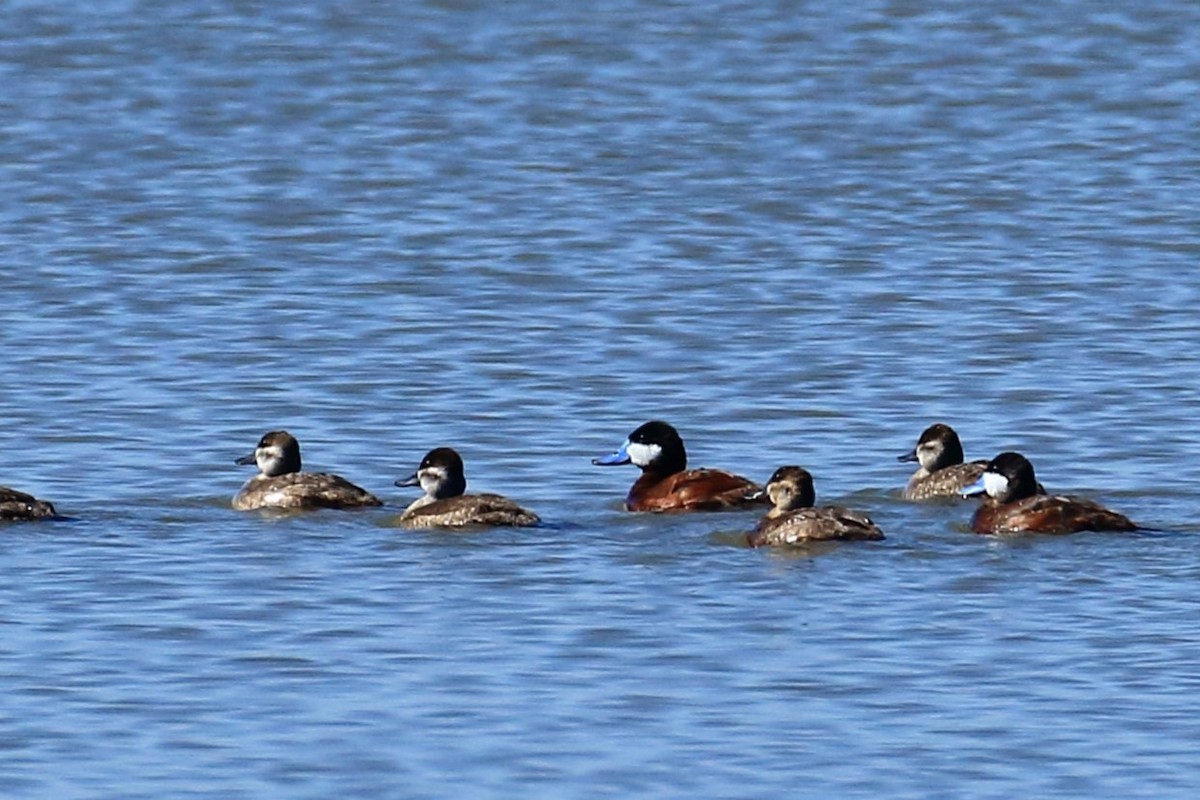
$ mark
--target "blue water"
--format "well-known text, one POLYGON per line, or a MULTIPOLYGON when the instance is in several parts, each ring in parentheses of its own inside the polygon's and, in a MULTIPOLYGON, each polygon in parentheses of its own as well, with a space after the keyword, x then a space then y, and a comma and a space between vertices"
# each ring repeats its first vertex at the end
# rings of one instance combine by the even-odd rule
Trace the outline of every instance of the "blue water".
POLYGON ((16 798, 636 797, 1191 798, 1200 779, 1200 643, 1197 627, 1200 340, 1200 5, 1176 0, 1139 4, 898 2, 853 4, 615 3, 110 3, 15 2, 0 7, 0 415, 0 483, 50 499, 70 520, 0 530, 0 796, 16 798), (732 468, 760 481, 785 462, 812 470, 820 499, 867 510, 889 538, 781 554, 741 546, 755 514, 632 516, 619 507, 636 470, 589 466, 648 418, 669 419, 684 435, 693 464, 732 468), (898 498, 908 470, 894 460, 936 419, 955 425, 972 459, 1020 449, 1049 489, 1095 497, 1153 531, 997 540, 967 534, 971 503, 911 505, 898 498), (231 462, 276 427, 300 438, 307 469, 336 471, 388 500, 384 509, 282 516, 232 512, 228 502, 249 473, 231 462), (542 515, 542 528, 458 535, 398 530, 393 522, 412 494, 391 486, 437 444, 462 451, 472 489, 504 492, 542 515))

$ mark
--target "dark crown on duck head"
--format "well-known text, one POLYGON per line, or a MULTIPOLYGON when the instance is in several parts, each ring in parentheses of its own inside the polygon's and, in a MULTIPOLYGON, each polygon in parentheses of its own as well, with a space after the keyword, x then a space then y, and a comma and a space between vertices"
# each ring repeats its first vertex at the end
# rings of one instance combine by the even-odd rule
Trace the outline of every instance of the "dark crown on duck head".
POLYGON ((920 437, 919 444, 923 444, 936 441, 942 444, 942 456, 940 460, 948 465, 962 463, 965 458, 960 440, 954 429, 944 423, 935 423, 927 428, 920 437))
POLYGON ((301 460, 299 443, 287 430, 270 431, 262 436, 253 452, 236 460, 237 464, 256 464, 265 476, 272 477, 301 471, 301 460))
POLYGON ((638 427, 629 437, 629 441, 633 443, 659 446, 660 454, 653 464, 653 471, 668 474, 685 471, 687 463, 686 450, 682 439, 677 430, 670 424, 660 420, 651 420, 638 427))
POLYGON ((778 510, 791 510, 815 506, 815 491, 811 473, 799 466, 790 465, 778 468, 769 479, 766 485, 766 494, 778 510))
POLYGON ((923 468, 932 471, 963 463, 964 455, 961 443, 956 432, 948 425, 941 423, 935 423, 926 428, 921 434, 915 447, 908 452, 898 457, 899 462, 918 462, 923 468))
POLYGON ((1033 466, 1029 460, 1019 453, 1008 451, 1000 454, 990 461, 985 469, 985 473, 993 473, 1004 477, 1007 482, 1002 493, 994 498, 1004 504, 1029 497, 1040 493, 1033 466))
POLYGON ((438 477, 432 495, 439 499, 459 496, 465 493, 466 485, 464 463, 457 451, 449 447, 438 447, 428 452, 422 460, 418 468, 417 475, 432 474, 438 477))

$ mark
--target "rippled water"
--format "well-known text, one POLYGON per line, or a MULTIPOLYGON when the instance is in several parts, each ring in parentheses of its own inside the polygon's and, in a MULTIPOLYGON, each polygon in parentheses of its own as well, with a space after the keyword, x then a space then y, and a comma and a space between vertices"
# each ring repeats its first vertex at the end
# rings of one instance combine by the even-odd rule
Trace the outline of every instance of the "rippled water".
POLYGON ((1197 501, 1200 301, 1200 6, 1179 0, 1142 4, 784 3, 186 3, 16 3, 0 7, 0 247, 4 484, 51 499, 71 521, 3 528, 0 546, 9 576, 0 594, 0 793, 7 797, 1121 797, 1191 797, 1200 771, 1197 501), (652 416, 675 423, 695 464, 730 467, 762 481, 782 462, 808 466, 822 498, 869 510, 889 539, 786 554, 742 548, 754 514, 644 516, 619 511, 634 471, 589 466, 652 416), (895 460, 934 419, 954 424, 973 459, 1014 447, 1029 455, 1047 487, 1097 497, 1153 531, 994 541, 965 533, 971 504, 906 505, 897 495, 908 474, 895 460), (400 531, 391 524, 410 496, 390 484, 440 443, 462 450, 473 489, 505 492, 541 514, 542 528, 461 536, 400 531), (231 462, 278 426, 298 435, 309 469, 336 470, 390 501, 384 510, 283 516, 233 513, 227 503, 248 473, 231 462))

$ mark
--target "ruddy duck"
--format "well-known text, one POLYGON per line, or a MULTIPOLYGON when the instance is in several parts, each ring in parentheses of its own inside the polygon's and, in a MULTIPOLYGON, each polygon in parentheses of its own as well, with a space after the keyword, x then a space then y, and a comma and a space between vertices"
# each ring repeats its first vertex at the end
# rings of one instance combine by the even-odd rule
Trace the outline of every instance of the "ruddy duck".
POLYGON ((413 476, 395 481, 395 485, 404 487, 420 485, 426 494, 409 505, 400 518, 400 525, 411 528, 454 528, 468 526, 531 526, 540 523, 538 515, 524 509, 505 497, 494 494, 465 494, 466 482, 462 458, 453 448, 439 447, 427 452, 413 476))
POLYGON ((713 510, 745 506, 762 502, 761 488, 752 481, 725 471, 710 469, 687 469, 685 447, 676 429, 665 422, 655 420, 645 423, 635 430, 616 453, 593 459, 592 464, 602 466, 633 463, 642 469, 642 474, 629 490, 625 503, 629 511, 668 511, 713 510))
POLYGON ((940 423, 935 423, 924 430, 913 450, 897 458, 903 462, 918 462, 920 466, 908 481, 903 498, 910 500, 921 500, 936 497, 959 496, 964 488, 976 482, 982 474, 987 461, 982 460, 965 463, 963 451, 958 435, 950 426, 940 423))
POLYGON ((774 545, 795 545, 810 541, 837 540, 880 540, 885 538, 881 530, 863 513, 840 507, 815 507, 815 493, 811 473, 798 466, 782 466, 774 472, 767 483, 765 491, 774 506, 746 538, 751 547, 774 545))
POLYGON ((988 462, 982 475, 976 483, 962 490, 965 497, 984 493, 988 496, 973 515, 971 526, 974 532, 984 534, 1018 533, 1022 532, 1054 534, 1082 531, 1135 531, 1139 527, 1126 517, 1087 499, 1041 493, 1031 462, 1016 452, 1005 452, 988 462))
POLYGON ((301 472, 300 448, 296 439, 286 431, 273 431, 265 434, 260 440, 254 452, 236 460, 239 465, 257 464, 261 473, 248 480, 232 501, 234 510, 249 510, 263 508, 300 509, 329 508, 349 508, 382 505, 381 501, 363 489, 334 474, 301 472))
POLYGON ((40 500, 28 494, 5 487, 0 487, 0 521, 21 521, 43 519, 52 519, 58 516, 51 503, 40 500))

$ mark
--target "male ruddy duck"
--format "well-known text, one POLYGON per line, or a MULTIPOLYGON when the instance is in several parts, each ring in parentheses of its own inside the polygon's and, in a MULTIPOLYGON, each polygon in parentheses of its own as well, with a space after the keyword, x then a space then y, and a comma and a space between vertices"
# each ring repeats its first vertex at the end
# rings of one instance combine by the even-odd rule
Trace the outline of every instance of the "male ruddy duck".
POLYGON ((910 500, 921 500, 936 497, 959 496, 964 488, 976 482, 982 474, 987 461, 982 460, 965 463, 963 451, 958 435, 950 426, 940 423, 935 423, 924 430, 913 450, 897 458, 903 462, 918 462, 920 466, 909 480, 904 492, 904 498, 910 500))
POLYGON ((232 501, 234 510, 250 510, 262 508, 301 509, 330 508, 339 509, 382 505, 381 501, 363 489, 334 474, 301 472, 300 448, 296 439, 286 431, 272 431, 263 435, 254 452, 234 461, 240 465, 257 464, 261 473, 248 480, 232 501))
POLYGON ((815 507, 815 493, 811 474, 800 466, 783 466, 776 470, 768 480, 765 491, 774 506, 747 537, 748 544, 752 547, 775 545, 795 545, 811 541, 840 540, 880 540, 886 537, 867 515, 846 508, 829 506, 815 507))
POLYGON ((400 525, 410 528, 454 528, 468 526, 532 526, 541 522, 537 515, 522 508, 511 500, 496 494, 465 494, 466 482, 462 458, 453 448, 439 447, 428 452, 422 460, 416 472, 408 478, 396 480, 395 485, 403 487, 420 485, 426 494, 410 504, 400 518, 400 525))
POLYGON ((0 487, 0 521, 21 521, 57 518, 57 514, 51 503, 37 499, 31 495, 5 487, 0 487))
POLYGON ((1005 452, 988 462, 982 475, 976 483, 962 490, 965 497, 984 493, 988 496, 973 515, 971 526, 974 532, 983 534, 1028 533, 1060 534, 1087 530, 1096 531, 1134 531, 1139 526, 1124 516, 1088 499, 1045 494, 1036 480, 1033 466, 1026 458, 1016 452, 1005 452))
POLYGON ((762 502, 760 486, 745 478, 717 469, 687 469, 686 451, 682 440, 675 428, 665 422, 655 420, 645 423, 635 430, 616 453, 593 459, 592 464, 602 466, 633 463, 642 469, 642 474, 630 489, 624 505, 631 511, 670 511, 715 510, 745 506, 762 502))

